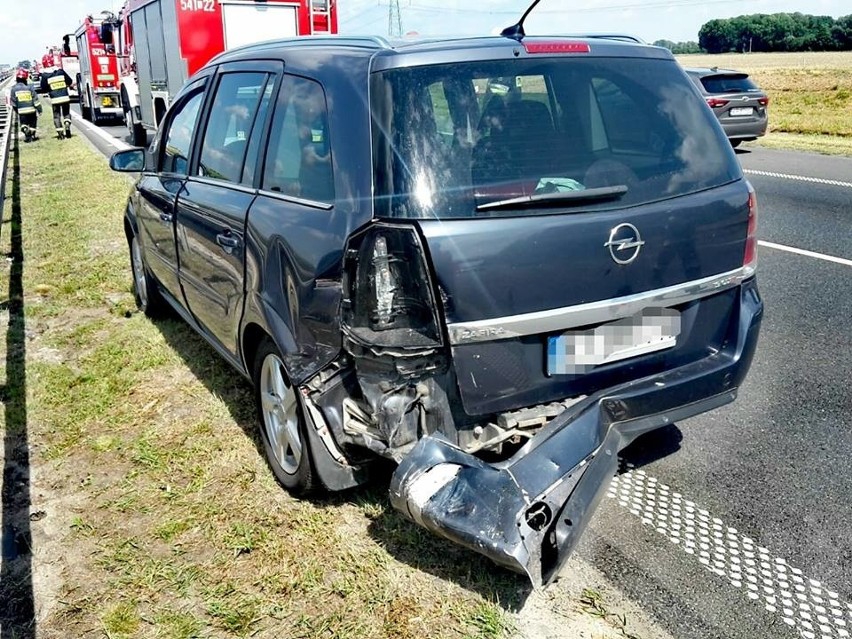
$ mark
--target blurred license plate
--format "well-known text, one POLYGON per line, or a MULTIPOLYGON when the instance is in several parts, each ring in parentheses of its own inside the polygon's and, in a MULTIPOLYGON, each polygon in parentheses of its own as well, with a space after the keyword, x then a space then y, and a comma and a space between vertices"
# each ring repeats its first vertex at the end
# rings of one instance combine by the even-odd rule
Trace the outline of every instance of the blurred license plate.
POLYGON ((736 107, 730 109, 730 116, 749 116, 753 114, 753 107, 736 107))
POLYGON ((630 317, 605 324, 589 330, 567 332, 561 335, 548 337, 547 375, 576 374, 586 373, 595 367, 673 347, 681 331, 680 313, 674 309, 652 308, 630 317))

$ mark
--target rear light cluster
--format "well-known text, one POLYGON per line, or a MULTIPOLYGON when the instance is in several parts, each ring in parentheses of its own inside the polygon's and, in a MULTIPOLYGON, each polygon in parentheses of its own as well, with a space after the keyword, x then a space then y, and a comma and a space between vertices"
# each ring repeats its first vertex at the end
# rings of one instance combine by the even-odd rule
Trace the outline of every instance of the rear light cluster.
POLYGON ((349 338, 363 346, 390 348, 410 348, 419 349, 440 347, 443 343, 438 316, 438 310, 421 240, 413 227, 399 225, 379 224, 352 238, 346 251, 343 278, 342 325, 349 338))
POLYGON ((743 265, 747 276, 754 274, 757 264, 757 217, 758 215, 756 193, 752 185, 747 182, 749 191, 748 204, 748 219, 747 236, 745 248, 743 265))
POLYGON ((729 100, 714 98, 706 98, 707 103, 711 108, 715 108, 722 107, 728 104, 729 100))
POLYGON ((768 96, 764 97, 758 98, 758 103, 762 106, 768 106, 769 102, 770 101, 768 96))

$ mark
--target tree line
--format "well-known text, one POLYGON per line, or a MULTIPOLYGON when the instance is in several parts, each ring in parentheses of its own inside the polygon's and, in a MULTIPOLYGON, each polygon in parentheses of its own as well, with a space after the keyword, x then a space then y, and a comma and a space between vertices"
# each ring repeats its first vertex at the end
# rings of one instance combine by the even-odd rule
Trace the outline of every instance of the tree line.
POLYGON ((831 51, 852 50, 852 14, 835 19, 829 16, 818 16, 798 13, 785 13, 744 15, 726 19, 714 19, 704 24, 699 31, 698 42, 674 42, 666 40, 658 40, 653 44, 669 48, 674 54, 693 53, 764 52, 831 51))

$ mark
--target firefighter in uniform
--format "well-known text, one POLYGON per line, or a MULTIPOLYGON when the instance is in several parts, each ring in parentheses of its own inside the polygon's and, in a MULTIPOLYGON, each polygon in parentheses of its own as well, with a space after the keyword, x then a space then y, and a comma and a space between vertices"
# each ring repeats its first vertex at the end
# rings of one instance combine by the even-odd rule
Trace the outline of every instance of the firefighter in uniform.
POLYGON ((70 77, 63 69, 54 66, 52 56, 45 56, 43 63, 51 65, 42 71, 40 89, 42 93, 48 93, 52 107, 55 130, 59 139, 71 138, 70 99, 69 90, 73 83, 70 77))
POLYGON ((26 143, 37 139, 37 123, 38 115, 42 109, 35 88, 28 83, 29 75, 27 69, 19 68, 16 73, 16 84, 10 89, 11 107, 17 112, 21 126, 21 130, 24 134, 26 143))

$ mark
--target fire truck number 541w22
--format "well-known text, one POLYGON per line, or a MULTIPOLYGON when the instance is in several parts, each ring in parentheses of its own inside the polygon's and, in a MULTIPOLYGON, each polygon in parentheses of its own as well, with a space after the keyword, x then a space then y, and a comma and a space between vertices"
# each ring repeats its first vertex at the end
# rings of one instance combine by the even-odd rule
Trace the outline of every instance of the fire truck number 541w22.
POLYGON ((180 0, 181 9, 187 11, 198 11, 215 12, 215 0, 180 0))

